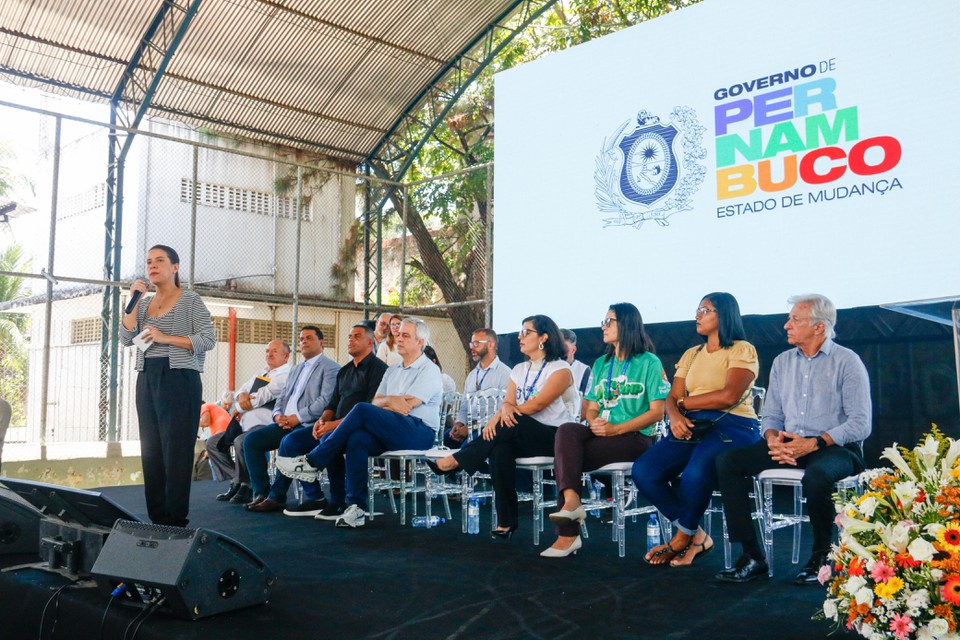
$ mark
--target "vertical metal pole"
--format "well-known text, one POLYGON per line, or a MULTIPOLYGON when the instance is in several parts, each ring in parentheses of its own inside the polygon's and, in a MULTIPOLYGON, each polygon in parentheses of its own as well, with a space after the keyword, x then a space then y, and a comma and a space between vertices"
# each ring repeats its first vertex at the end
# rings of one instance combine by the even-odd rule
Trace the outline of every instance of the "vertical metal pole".
MULTIPOLYGON (((293 297, 291 345, 298 344, 298 330, 299 292, 300 277, 301 237, 302 217, 301 212, 302 190, 302 167, 297 164, 297 190, 295 202, 296 228, 295 269, 295 275, 293 297)), ((296 364, 298 351, 294 348, 293 353, 293 360, 292 364, 296 364)))
POLYGON ((370 172, 370 168, 368 164, 365 168, 366 178, 364 184, 364 210, 363 214, 364 244, 363 305, 364 318, 368 318, 370 297, 370 275, 371 253, 371 212, 370 208, 371 202, 370 191, 371 187, 369 178, 370 172))
MULTIPOLYGON (((110 326, 109 375, 107 442, 117 442, 118 386, 119 352, 119 318, 120 306, 119 299, 120 289, 119 285, 110 288, 112 304, 112 314, 110 326)), ((123 191, 126 153, 120 155, 116 169, 116 192, 115 205, 113 255, 114 259, 113 270, 113 280, 119 281, 121 274, 122 233, 123 209, 123 191)))
POLYGON ((405 303, 406 260, 407 234, 407 205, 406 207, 408 193, 407 186, 404 185, 402 191, 401 212, 402 221, 401 238, 402 242, 401 247, 401 268, 400 291, 400 311, 403 315, 405 303))
POLYGON ((377 227, 376 238, 376 303, 379 308, 383 304, 382 295, 382 281, 383 273, 382 260, 383 238, 383 208, 386 202, 384 199, 376 212, 376 223, 377 227))
POLYGON ((484 295, 485 300, 484 311, 484 324, 487 328, 492 326, 493 259, 493 186, 493 165, 488 165, 486 169, 486 179, 487 217, 485 227, 485 247, 486 261, 484 295))
MULTIPOLYGON (((108 136, 108 174, 106 180, 106 200, 103 280, 113 280, 112 267, 114 228, 113 217, 117 195, 116 190, 116 174, 117 152, 119 146, 118 135, 116 128, 118 104, 112 101, 110 108, 110 128, 108 136)), ((100 387, 99 391, 98 438, 106 438, 108 434, 107 426, 110 402, 109 368, 110 364, 110 326, 115 322, 112 304, 112 292, 105 286, 101 314, 100 387)))
POLYGON ((196 246, 197 210, 198 168, 198 147, 193 144, 192 163, 191 203, 190 248, 190 254, 188 286, 192 290, 195 280, 196 246))
POLYGON ((58 115, 56 119, 51 187, 50 226, 48 249, 47 278, 45 314, 40 406, 40 418, 41 432, 40 436, 41 450, 41 458, 45 459, 46 453, 47 415, 49 387, 50 350, 52 315, 53 279, 55 263, 55 250, 60 159, 61 133, 62 119, 58 115))

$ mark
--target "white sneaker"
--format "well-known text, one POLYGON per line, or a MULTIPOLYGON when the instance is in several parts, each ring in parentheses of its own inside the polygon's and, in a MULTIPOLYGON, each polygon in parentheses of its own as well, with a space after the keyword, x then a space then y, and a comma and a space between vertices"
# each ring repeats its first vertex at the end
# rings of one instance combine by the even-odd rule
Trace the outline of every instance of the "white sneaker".
POLYGON ((335 526, 340 527, 344 527, 355 528, 365 526, 365 517, 366 513, 357 505, 354 504, 349 506, 339 518, 335 521, 335 526))
POLYGON ((320 470, 312 466, 304 454, 295 458, 277 456, 276 461, 276 467, 279 472, 285 476, 295 480, 299 480, 305 482, 312 482, 317 481, 320 470))

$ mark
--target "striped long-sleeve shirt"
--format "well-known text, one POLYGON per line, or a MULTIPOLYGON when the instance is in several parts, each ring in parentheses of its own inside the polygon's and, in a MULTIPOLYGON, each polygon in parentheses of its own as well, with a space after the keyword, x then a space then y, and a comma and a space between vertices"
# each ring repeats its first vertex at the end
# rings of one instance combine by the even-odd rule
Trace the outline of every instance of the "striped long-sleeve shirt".
POLYGON ((142 331, 145 326, 152 325, 167 335, 188 337, 192 343, 193 351, 170 345, 153 344, 145 353, 137 349, 136 370, 143 371, 144 357, 168 357, 171 369, 193 369, 202 372, 205 352, 213 348, 216 342, 215 334, 212 324, 210 314, 199 295, 192 290, 183 290, 180 297, 171 310, 159 318, 147 318, 147 310, 153 296, 141 299, 137 308, 137 322, 134 330, 128 330, 121 324, 119 331, 120 342, 125 346, 132 346, 132 339, 142 331))

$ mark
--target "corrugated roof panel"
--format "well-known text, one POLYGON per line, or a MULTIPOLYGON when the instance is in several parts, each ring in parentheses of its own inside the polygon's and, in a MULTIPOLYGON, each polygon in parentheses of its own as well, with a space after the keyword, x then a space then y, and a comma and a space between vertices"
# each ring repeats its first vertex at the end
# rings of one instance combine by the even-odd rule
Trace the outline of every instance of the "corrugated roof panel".
MULTIPOLYGON (((188 122, 258 139, 341 150, 330 153, 354 160, 372 151, 405 108, 451 60, 498 16, 515 4, 515 0, 419 0, 415 3, 385 0, 205 0, 170 63, 154 99, 154 113, 188 122)), ((0 65, 56 84, 78 86, 98 94, 112 94, 162 0, 3 0, 0 4, 0 65)), ((19 84, 34 84, 28 79, 6 76, 19 84)), ((74 93, 59 87, 57 93, 74 93)))

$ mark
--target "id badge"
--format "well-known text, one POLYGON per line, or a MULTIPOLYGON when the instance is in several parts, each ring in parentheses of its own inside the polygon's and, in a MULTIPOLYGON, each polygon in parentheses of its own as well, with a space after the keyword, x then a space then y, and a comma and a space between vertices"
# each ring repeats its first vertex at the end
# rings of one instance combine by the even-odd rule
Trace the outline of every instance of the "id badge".
POLYGON ((600 414, 600 418, 604 419, 605 420, 609 420, 610 415, 612 410, 608 409, 603 409, 600 414))

